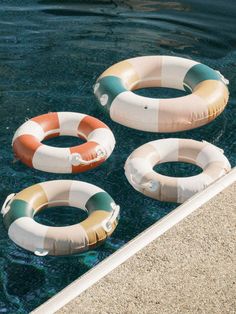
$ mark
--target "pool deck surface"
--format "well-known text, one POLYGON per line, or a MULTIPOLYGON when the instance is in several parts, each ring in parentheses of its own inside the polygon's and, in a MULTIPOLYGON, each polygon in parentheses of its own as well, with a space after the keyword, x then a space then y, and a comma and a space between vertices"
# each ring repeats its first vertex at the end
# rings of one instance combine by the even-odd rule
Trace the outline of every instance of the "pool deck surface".
POLYGON ((154 313, 231 313, 236 313, 236 182, 196 210, 186 218, 166 232, 143 249, 133 256, 87 290, 59 310, 57 314, 78 313, 86 314, 99 313, 105 314, 154 313))

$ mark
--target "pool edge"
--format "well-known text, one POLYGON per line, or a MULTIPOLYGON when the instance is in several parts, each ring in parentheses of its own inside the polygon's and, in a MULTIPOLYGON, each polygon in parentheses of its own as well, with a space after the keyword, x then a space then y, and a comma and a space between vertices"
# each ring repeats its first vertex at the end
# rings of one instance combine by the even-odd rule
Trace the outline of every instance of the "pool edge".
POLYGON ((203 191, 195 195, 190 199, 167 215, 140 234, 117 251, 69 285, 53 297, 31 312, 36 314, 45 313, 54 313, 94 284, 143 248, 149 244, 186 217, 219 193, 236 181, 236 166, 227 174, 212 184, 203 191))

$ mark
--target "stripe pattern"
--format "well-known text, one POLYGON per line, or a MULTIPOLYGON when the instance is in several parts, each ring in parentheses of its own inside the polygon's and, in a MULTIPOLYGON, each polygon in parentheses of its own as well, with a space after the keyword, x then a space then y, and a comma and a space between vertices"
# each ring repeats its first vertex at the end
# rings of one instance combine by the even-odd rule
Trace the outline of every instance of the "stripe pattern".
POLYGON ((168 139, 156 140, 143 145, 134 151, 128 158, 125 164, 125 175, 131 185, 138 191, 149 197, 162 201, 182 203, 192 196, 196 193, 203 190, 210 184, 228 172, 231 168, 229 161, 218 147, 206 142, 201 142, 189 139, 182 139, 170 138, 168 139), (175 161, 185 162, 194 164, 202 168, 203 172, 195 176, 185 177, 171 177, 162 175, 154 171, 153 167, 158 164, 166 162, 173 162, 175 161))
POLYGON ((118 223, 119 217, 119 211, 114 211, 115 202, 108 193, 97 187, 88 183, 78 181, 66 180, 58 180, 40 183, 27 188, 15 195, 8 205, 9 209, 4 215, 3 220, 9 236, 16 244, 25 249, 34 252, 46 252, 50 255, 64 255, 82 252, 97 246, 113 233, 118 223), (46 207, 59 206, 65 205, 81 208, 88 213, 88 218, 80 223, 71 226, 61 227, 52 227, 39 224, 33 218, 36 213, 46 207), (110 221, 110 227, 108 231, 103 224, 110 221))
POLYGON ((43 171, 57 173, 74 173, 87 171, 99 165, 107 159, 111 154, 115 145, 115 139, 113 134, 106 124, 95 118, 85 114, 69 112, 55 112, 42 115, 31 119, 25 122, 15 133, 12 143, 15 156, 28 166, 43 171), (59 135, 80 137, 86 141, 84 144, 69 148, 60 148, 43 145, 42 141, 49 138, 60 136, 59 135), (79 162, 77 157, 86 162, 79 162))
POLYGON ((103 73, 98 79, 94 87, 94 92, 100 104, 109 114, 111 119, 125 126, 140 130, 152 132, 174 132, 192 129, 208 123, 217 117, 224 109, 228 101, 229 93, 223 77, 218 72, 203 64, 183 58, 168 56, 146 56, 129 59, 118 63, 112 66, 103 73), (148 87, 165 87, 184 90, 190 94, 182 97, 166 99, 157 99, 140 96, 132 92, 133 90, 148 87))

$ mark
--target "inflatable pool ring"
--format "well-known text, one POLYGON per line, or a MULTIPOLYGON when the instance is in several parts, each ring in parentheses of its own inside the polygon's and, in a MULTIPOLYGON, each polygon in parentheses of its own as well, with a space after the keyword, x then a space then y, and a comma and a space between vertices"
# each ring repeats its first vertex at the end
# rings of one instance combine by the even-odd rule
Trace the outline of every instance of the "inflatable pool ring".
POLYGON ((15 156, 25 164, 36 169, 48 172, 59 173, 74 173, 86 171, 96 167, 107 159, 111 154, 115 145, 115 139, 111 130, 102 122, 94 117, 79 113, 67 112, 55 112, 38 116, 27 121, 16 131, 12 143, 15 156), (52 137, 56 137, 62 135, 80 137, 88 142, 74 147, 67 148, 53 147, 40 143, 44 140, 52 137))
POLYGON ((201 142, 189 139, 184 139, 171 138, 153 141, 143 145, 134 151, 128 158, 125 165, 125 174, 130 184, 138 191, 152 198, 163 201, 182 203, 199 191, 201 191, 210 184, 228 172, 231 168, 228 160, 224 155, 222 150, 215 146, 205 141, 201 142), (157 164, 168 162, 173 162, 175 161, 191 163, 196 165, 203 169, 202 173, 194 176, 186 177, 171 177, 159 174, 152 169, 157 164))
POLYGON ((81 252, 96 247, 112 234, 118 224, 119 214, 119 208, 109 194, 103 190, 93 185, 84 182, 68 180, 59 180, 57 181, 50 181, 37 184, 27 188, 16 194, 11 194, 6 200, 2 208, 3 221, 8 231, 9 238, 17 244, 17 245, 38 255, 64 255, 81 252), (40 224, 33 219, 34 215, 44 208, 55 206, 71 206, 80 208, 88 213, 88 218, 81 222, 70 226, 60 227, 53 227, 40 224))
POLYGON ((208 123, 217 117, 224 109, 227 103, 229 95, 227 86, 228 82, 220 73, 203 64, 188 59, 170 56, 145 56, 130 59, 120 62, 110 67, 99 77, 94 87, 94 92, 99 102, 109 113, 112 120, 128 127, 140 130, 154 132, 176 132, 196 128, 208 123), (163 99, 148 98, 136 94, 132 91, 149 87, 163 87, 184 90, 191 94, 182 97, 163 99))

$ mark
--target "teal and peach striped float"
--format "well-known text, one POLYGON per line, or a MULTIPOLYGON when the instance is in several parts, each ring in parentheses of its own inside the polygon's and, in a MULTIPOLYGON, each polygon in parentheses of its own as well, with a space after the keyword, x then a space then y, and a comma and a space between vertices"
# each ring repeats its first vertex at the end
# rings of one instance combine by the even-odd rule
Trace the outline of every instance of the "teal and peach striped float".
POLYGON ((10 239, 23 248, 41 256, 48 255, 64 255, 82 252, 97 246, 113 233, 118 223, 119 215, 119 207, 108 193, 96 186, 85 182, 69 180, 57 180, 40 183, 27 188, 18 193, 7 198, 2 208, 3 219, 5 227, 7 228, 10 239), (71 206, 80 208, 88 213, 88 218, 81 222, 70 226, 58 227, 42 225, 34 220, 34 215, 44 208, 54 206, 71 206))
POLYGON ((206 65, 184 58, 169 56, 145 56, 130 59, 120 62, 112 66, 102 73, 94 86, 94 92, 100 104, 109 114, 111 119, 125 126, 140 130, 154 132, 173 132, 186 130, 196 128, 208 123, 217 117, 224 109, 227 103, 229 95, 227 86, 228 82, 219 72, 212 69, 206 65), (190 94, 181 97, 166 99, 159 99, 144 97, 136 94, 131 91, 147 87, 163 87, 184 90, 190 94))

